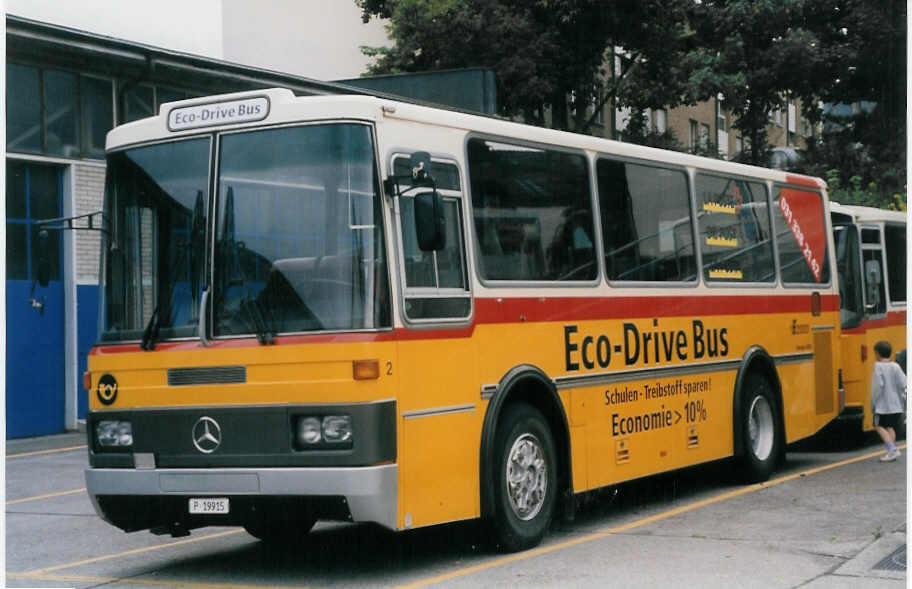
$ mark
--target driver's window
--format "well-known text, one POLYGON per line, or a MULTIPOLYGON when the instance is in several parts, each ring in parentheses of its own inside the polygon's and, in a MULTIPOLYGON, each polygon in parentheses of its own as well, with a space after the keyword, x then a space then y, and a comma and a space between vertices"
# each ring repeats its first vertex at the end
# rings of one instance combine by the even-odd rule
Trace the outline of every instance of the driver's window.
MULTIPOLYGON (((400 261, 404 283, 404 309, 406 317, 411 320, 458 319, 469 317, 471 305, 466 266, 460 187, 458 169, 454 164, 432 162, 431 174, 443 199, 445 227, 445 244, 443 249, 438 251, 423 251, 419 248, 415 226, 414 193, 407 193, 399 198, 400 239, 401 251, 400 261)), ((408 174, 408 158, 400 156, 394 159, 394 174, 400 178, 408 174)), ((405 192, 408 186, 400 181, 400 189, 405 192)))
POLYGON ((880 250, 870 250, 866 249, 863 253, 866 302, 866 313, 869 315, 876 315, 886 313, 885 289, 884 287, 882 254, 880 250))

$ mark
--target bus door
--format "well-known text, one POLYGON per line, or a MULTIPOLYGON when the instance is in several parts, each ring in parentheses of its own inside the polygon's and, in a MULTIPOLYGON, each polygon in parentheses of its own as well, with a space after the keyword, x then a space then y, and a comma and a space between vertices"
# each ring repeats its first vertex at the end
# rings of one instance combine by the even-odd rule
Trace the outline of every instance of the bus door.
MULTIPOLYGON (((418 244, 415 223, 415 196, 431 189, 411 189, 400 180, 400 195, 393 200, 400 287, 399 308, 405 327, 398 339, 398 366, 386 367, 390 374, 397 373, 400 389, 398 401, 399 410, 400 528, 408 528, 478 516, 478 451, 483 414, 478 406, 480 395, 470 325, 473 309, 466 253, 465 204, 459 170, 455 162, 435 159, 431 165, 431 173, 443 201, 445 224, 445 245, 438 251, 423 251, 418 244)), ((409 174, 407 154, 393 156, 393 173, 401 178, 409 174)))
MULTIPOLYGON (((885 322, 887 314, 886 277, 881 227, 876 225, 862 225, 860 228, 861 238, 864 303, 863 337, 861 338, 859 355, 863 366, 863 375, 860 385, 862 406, 869 409, 869 385, 874 363, 876 359, 873 347, 876 342, 885 338, 885 322)), ((866 431, 873 428, 873 417, 866 409, 863 426, 866 431)))
POLYGON ((863 321, 865 317, 864 277, 862 269, 860 234, 857 225, 848 223, 834 225, 840 305, 841 329, 840 363, 847 411, 860 420, 865 406, 864 365, 865 341, 863 321))

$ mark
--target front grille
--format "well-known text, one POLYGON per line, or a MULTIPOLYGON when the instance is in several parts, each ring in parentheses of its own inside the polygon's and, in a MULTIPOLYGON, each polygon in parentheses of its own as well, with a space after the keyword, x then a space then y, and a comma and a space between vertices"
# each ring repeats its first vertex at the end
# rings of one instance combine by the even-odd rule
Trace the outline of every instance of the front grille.
POLYGON ((246 366, 219 366, 217 367, 179 368, 168 369, 168 386, 204 385, 213 384, 239 384, 246 383, 246 366))

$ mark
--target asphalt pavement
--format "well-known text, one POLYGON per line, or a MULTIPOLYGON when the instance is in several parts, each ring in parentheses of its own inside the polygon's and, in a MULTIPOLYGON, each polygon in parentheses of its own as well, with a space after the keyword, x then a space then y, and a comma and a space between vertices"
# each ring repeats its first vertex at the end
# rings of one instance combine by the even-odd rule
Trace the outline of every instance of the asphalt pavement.
POLYGON ((236 528, 207 528, 181 540, 144 533, 123 534, 96 517, 85 494, 82 473, 87 464, 84 433, 74 433, 6 442, 5 570, 7 587, 213 587, 517 587, 774 587, 883 589, 906 587, 907 474, 905 453, 896 463, 879 463, 880 445, 869 437, 861 447, 836 452, 808 443, 790 450, 787 463, 767 484, 744 486, 731 481, 724 462, 625 484, 613 492, 585 496, 574 521, 558 521, 539 549, 503 556, 484 547, 473 524, 443 525, 394 535, 374 526, 319 523, 304 548, 270 549, 236 528))

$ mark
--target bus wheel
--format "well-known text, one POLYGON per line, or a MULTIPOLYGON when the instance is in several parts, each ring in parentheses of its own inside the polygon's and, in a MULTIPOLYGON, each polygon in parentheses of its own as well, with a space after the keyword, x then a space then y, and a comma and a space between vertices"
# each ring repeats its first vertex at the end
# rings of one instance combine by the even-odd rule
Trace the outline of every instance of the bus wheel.
POLYGON ((266 517, 249 521, 242 526, 249 534, 262 541, 271 544, 293 544, 301 542, 307 535, 316 523, 316 518, 306 517, 291 518, 282 520, 275 518, 266 517))
POLYGON ((745 390, 742 408, 742 429, 744 452, 741 458, 741 470, 746 481, 751 483, 765 481, 770 477, 774 470, 781 450, 777 419, 772 389, 767 379, 757 374, 750 374, 745 383, 745 390))
POLYGON ((546 533, 554 512, 557 493, 557 469, 554 443, 547 423, 539 412, 524 403, 508 408, 497 434, 495 452, 495 511, 490 522, 500 549, 506 552, 513 552, 537 545, 546 533))

